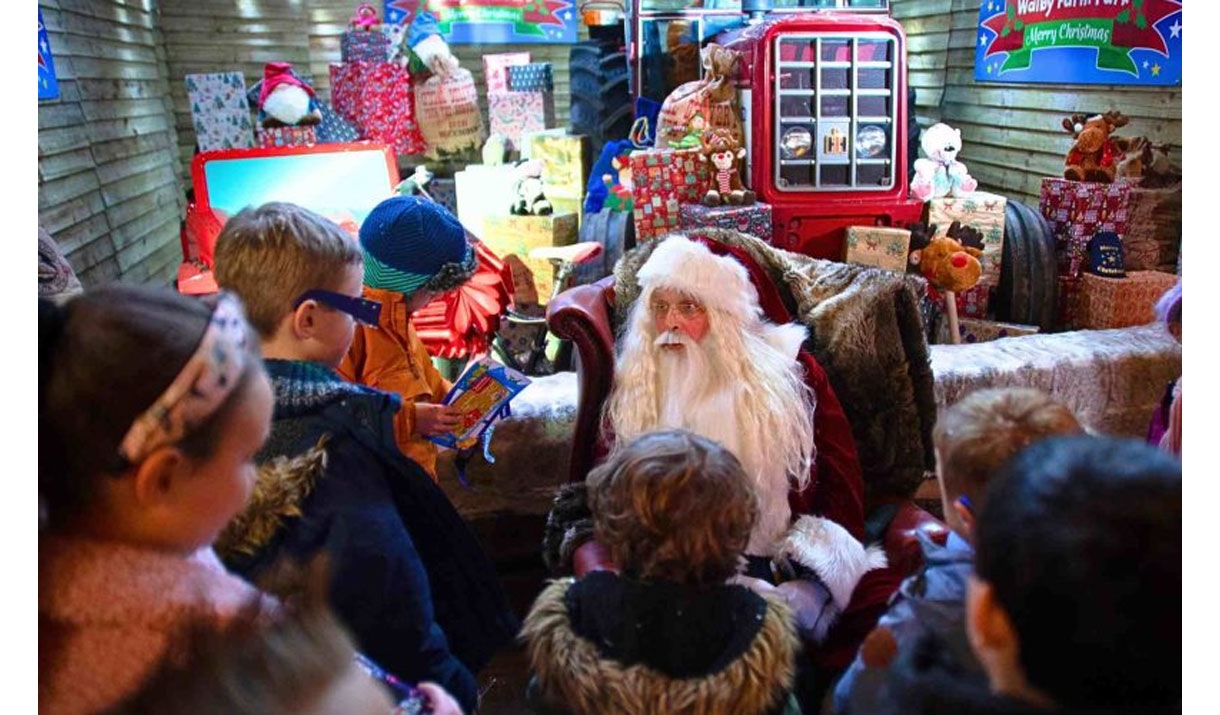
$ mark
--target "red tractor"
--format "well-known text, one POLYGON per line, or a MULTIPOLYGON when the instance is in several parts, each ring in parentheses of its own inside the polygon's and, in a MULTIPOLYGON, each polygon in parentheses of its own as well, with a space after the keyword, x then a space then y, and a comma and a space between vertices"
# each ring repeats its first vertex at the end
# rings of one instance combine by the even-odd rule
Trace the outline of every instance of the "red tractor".
POLYGON ((738 88, 746 135, 748 183, 761 200, 773 206, 773 242, 779 247, 821 258, 842 259, 844 227, 852 225, 902 225, 919 220, 923 203, 908 196, 908 166, 912 156, 911 103, 908 96, 905 34, 900 24, 888 16, 888 0, 707 0, 695 3, 660 0, 633 0, 624 22, 633 96, 659 102, 679 84, 700 78, 699 49, 710 41, 741 52, 743 59, 738 88))

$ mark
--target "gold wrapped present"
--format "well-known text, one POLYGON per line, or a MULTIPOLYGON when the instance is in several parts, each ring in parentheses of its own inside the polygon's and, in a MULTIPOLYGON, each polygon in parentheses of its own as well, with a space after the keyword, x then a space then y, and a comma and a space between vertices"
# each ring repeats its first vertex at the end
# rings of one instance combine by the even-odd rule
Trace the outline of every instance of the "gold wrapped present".
POLYGON ((1006 197, 982 191, 976 191, 965 197, 945 197, 928 200, 927 223, 937 226, 936 236, 945 235, 953 222, 958 221, 963 226, 973 228, 983 234, 984 251, 981 261, 983 271, 979 283, 986 286, 999 286, 1005 223, 1006 197))
POLYGON ((547 216, 486 216, 483 221, 484 231, 482 238, 493 251, 503 258, 513 254, 521 259, 521 263, 529 270, 537 295, 537 303, 544 304, 548 302, 552 294, 554 276, 551 264, 548 260, 536 260, 528 258, 531 248, 564 246, 574 244, 578 238, 577 218, 575 214, 566 213, 547 216))

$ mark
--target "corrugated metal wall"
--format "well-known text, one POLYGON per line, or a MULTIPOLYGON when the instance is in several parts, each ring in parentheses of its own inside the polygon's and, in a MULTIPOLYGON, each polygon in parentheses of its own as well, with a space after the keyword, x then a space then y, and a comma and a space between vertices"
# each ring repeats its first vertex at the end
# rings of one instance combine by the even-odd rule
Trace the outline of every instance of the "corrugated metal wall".
POLYGON ((60 88, 60 98, 38 103, 39 221, 56 239, 86 286, 117 280, 136 282, 169 283, 181 258, 177 232, 183 197, 172 160, 178 140, 169 109, 169 76, 153 0, 40 0, 60 88))
POLYGON ((902 22, 908 37, 908 59, 911 84, 917 89, 917 118, 923 127, 941 120, 962 130, 964 145, 961 157, 984 188, 1036 207, 1041 177, 1061 174, 1064 158, 1072 139, 1061 127, 1061 119, 1076 112, 1098 113, 1118 109, 1133 119, 1119 134, 1126 136, 1146 135, 1156 141, 1172 144, 1172 156, 1180 161, 1182 137, 1181 87, 1144 88, 1107 85, 1066 85, 983 83, 974 82, 974 62, 979 0, 893 0, 893 16, 902 22))

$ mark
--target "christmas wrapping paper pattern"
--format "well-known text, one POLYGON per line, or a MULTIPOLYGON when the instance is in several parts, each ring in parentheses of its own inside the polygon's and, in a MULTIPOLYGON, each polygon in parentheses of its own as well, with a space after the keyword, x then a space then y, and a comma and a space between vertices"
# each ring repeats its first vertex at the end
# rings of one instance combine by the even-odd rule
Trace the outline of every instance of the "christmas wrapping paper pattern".
POLYGON ((509 92, 489 95, 488 99, 490 126, 490 133, 506 136, 510 148, 521 151, 523 136, 529 133, 542 131, 554 125, 555 119, 554 96, 549 92, 509 92))
POLYGON ((1134 185, 1130 190, 1127 232, 1123 236, 1124 262, 1128 270, 1156 270, 1167 272, 1175 272, 1180 251, 1182 211, 1182 189, 1180 185, 1171 188, 1159 189, 1145 189, 1134 185))
POLYGON ((958 221, 965 227, 974 228, 982 233, 984 246, 983 256, 980 260, 983 271, 980 284, 988 286, 998 286, 1000 277, 1004 235, 1006 198, 992 193, 977 191, 965 197, 944 197, 928 201, 928 223, 937 225, 937 236, 945 235, 953 222, 958 221))
POLYGON ((530 63, 530 53, 518 52, 520 53, 503 53, 484 55, 483 59, 485 80, 487 85, 488 96, 509 91, 508 76, 508 67, 530 63))
POLYGON ((1178 279, 1177 275, 1155 271, 1129 271, 1126 278, 1108 278, 1086 273, 1081 274, 1076 327, 1092 329, 1119 328, 1146 324, 1155 321, 1153 306, 1163 293, 1175 285, 1178 279))
POLYGON ((478 104, 478 95, 471 73, 460 67, 443 76, 433 75, 416 88, 416 100, 418 108, 418 119, 428 157, 432 159, 451 158, 469 152, 476 152, 481 148, 484 138, 484 126, 478 104))
POLYGON ((243 76, 238 72, 209 74, 187 74, 185 78, 197 147, 202 151, 253 147, 255 143, 254 130, 243 76))
POLYGON ((513 91, 537 91, 550 92, 554 91, 552 63, 542 62, 507 66, 508 80, 508 90, 513 91))
POLYGON ((340 40, 341 57, 343 62, 363 61, 374 62, 381 62, 391 60, 393 51, 393 43, 396 38, 389 25, 379 25, 370 30, 348 30, 342 33, 340 40))
POLYGON ((424 138, 417 120, 411 76, 406 68, 394 63, 352 62, 331 64, 332 104, 337 113, 355 126, 360 138, 389 144, 397 155, 420 154, 425 150, 424 138))
POLYGON ((342 117, 329 105, 319 103, 319 108, 322 115, 322 121, 317 127, 317 143, 342 143, 353 142, 359 139, 359 133, 356 127, 342 117))
POLYGON ((770 243, 772 238, 772 209, 769 204, 758 202, 750 205, 738 206, 707 207, 701 204, 679 204, 679 228, 684 230, 698 228, 724 228, 748 234, 770 243))
POLYGON ((427 185, 426 189, 433 200, 445 207, 454 215, 458 215, 457 209, 458 205, 455 180, 450 178, 434 178, 427 185))
POLYGON ((1055 235, 1060 275, 1079 276, 1083 266, 1088 242, 1097 232, 1110 231, 1124 237, 1127 230, 1129 212, 1130 186, 1122 181, 1110 184, 1091 182, 1077 182, 1055 177, 1047 177, 1042 180, 1040 196, 1040 210, 1051 225, 1055 235))
MULTIPOLYGON (((967 317, 978 319, 987 319, 992 287, 980 283, 968 289, 954 293, 955 297, 959 318, 967 317)), ((929 285, 928 290, 929 297, 938 311, 943 314, 945 309, 943 293, 939 292, 935 287, 929 285)))
POLYGON ((881 268, 902 273, 906 271, 907 267, 911 233, 908 230, 873 226, 848 226, 845 232, 845 262, 881 268))
POLYGON ((279 147, 306 146, 318 143, 316 126, 291 126, 285 127, 262 128, 258 133, 259 142, 261 147, 279 147))
POLYGON ((548 199, 583 199, 590 168, 590 145, 586 136, 568 134, 566 129, 557 129, 533 134, 523 138, 523 143, 528 147, 529 157, 543 162, 542 178, 548 199))
POLYGON ((484 219, 484 230, 483 241, 498 255, 504 258, 515 254, 529 271, 538 297, 537 302, 544 305, 551 297, 553 290, 553 271, 549 260, 528 258, 529 250, 539 247, 566 246, 576 242, 578 232, 576 215, 568 213, 545 216, 489 216, 484 219))
MULTIPOLYGON (((1026 325, 969 318, 959 318, 959 333, 962 344, 985 342, 1006 337, 1016 337, 1038 333, 1040 330, 1038 326, 1026 325)), ((936 344, 951 344, 948 320, 943 318, 938 323, 936 338, 936 344)))
POLYGON ((680 221, 680 203, 697 203, 711 185, 712 179, 706 163, 698 159, 698 150, 651 149, 634 152, 631 156, 633 208, 637 242, 676 230, 680 221))

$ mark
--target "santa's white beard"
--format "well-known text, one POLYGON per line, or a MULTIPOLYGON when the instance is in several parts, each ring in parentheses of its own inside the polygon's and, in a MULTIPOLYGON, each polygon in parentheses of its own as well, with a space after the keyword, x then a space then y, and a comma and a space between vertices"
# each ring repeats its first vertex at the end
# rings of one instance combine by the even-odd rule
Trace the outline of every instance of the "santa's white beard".
POLYGON ((789 481, 779 460, 768 460, 766 454, 774 436, 759 434, 744 434, 737 413, 739 390, 736 380, 721 364, 713 346, 709 350, 710 335, 701 344, 678 332, 672 331, 658 336, 654 343, 657 347, 658 429, 683 428, 719 443, 735 455, 754 484, 759 503, 759 518, 752 532, 746 552, 753 555, 773 556, 777 543, 788 530, 791 514, 788 502, 789 481), (659 346, 673 343, 682 344, 681 350, 666 349, 659 346))

